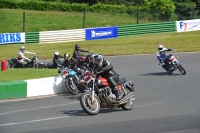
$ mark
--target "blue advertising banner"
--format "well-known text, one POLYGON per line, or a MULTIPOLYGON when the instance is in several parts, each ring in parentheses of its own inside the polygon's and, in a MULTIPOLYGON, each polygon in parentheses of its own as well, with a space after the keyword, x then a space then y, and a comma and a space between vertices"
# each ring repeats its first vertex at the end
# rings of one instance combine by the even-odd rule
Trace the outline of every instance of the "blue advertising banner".
POLYGON ((1 44, 14 43, 25 43, 25 33, 0 33, 0 46, 1 44))
POLYGON ((86 29, 86 40, 94 40, 103 39, 114 38, 118 37, 118 32, 117 27, 113 26, 114 27, 110 27, 94 28, 90 28, 86 29))

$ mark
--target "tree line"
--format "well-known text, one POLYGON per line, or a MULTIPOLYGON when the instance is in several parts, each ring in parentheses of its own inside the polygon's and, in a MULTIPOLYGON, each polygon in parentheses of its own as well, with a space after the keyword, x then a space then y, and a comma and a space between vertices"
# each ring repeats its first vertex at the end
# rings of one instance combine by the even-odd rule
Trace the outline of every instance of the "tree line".
POLYGON ((182 19, 200 18, 200 0, 0 0, 0 8, 10 8, 34 10, 42 10, 46 11, 48 10, 69 11, 95 11, 116 12, 121 13, 136 14, 141 11, 140 15, 149 14, 151 14, 152 18, 156 18, 166 20, 170 20, 173 16, 175 14, 177 15, 179 20, 182 19))

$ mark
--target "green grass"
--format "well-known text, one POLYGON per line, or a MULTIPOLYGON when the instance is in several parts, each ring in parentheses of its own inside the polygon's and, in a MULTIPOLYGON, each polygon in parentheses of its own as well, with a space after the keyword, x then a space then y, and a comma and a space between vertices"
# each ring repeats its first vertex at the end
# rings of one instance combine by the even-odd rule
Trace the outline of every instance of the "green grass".
MULTIPOLYGON (((56 30, 78 29, 83 28, 83 19, 84 13, 82 12, 72 12, 50 11, 34 11, 30 10, 14 9, 0 9, 0 33, 21 32, 23 31, 22 27, 23 21, 23 12, 25 12, 25 32, 47 31, 56 30)), ((114 13, 108 13, 104 12, 100 13, 90 12, 86 12, 86 19, 85 28, 97 27, 114 26, 126 25, 135 24, 136 22, 136 17, 137 16, 133 15, 114 13)), ((151 23, 148 20, 143 18, 143 20, 140 20, 139 23, 151 23)))
MULTIPOLYGON (((90 50, 91 52, 98 53, 104 55, 121 55, 144 54, 155 54, 157 50, 157 46, 160 42, 166 47, 175 49, 177 53, 178 52, 195 52, 200 51, 200 31, 192 31, 194 32, 175 33, 155 34, 136 36, 123 37, 119 38, 103 40, 88 41, 72 42, 61 43, 47 44, 25 44, 26 50, 29 51, 35 52, 39 59, 52 59, 54 51, 59 51, 62 55, 66 52, 73 54, 74 46, 77 42, 82 47, 80 48, 90 50)), ((6 71, 0 71, 0 82, 4 82, 17 80, 21 80, 39 78, 48 77, 58 75, 56 69, 51 70, 49 69, 26 69, 25 71, 20 69, 9 69, 6 71)), ((22 44, 15 44, 13 45, 1 45, 0 48, 1 50, 0 55, 0 59, 8 59, 12 57, 17 57, 18 50, 22 44)))

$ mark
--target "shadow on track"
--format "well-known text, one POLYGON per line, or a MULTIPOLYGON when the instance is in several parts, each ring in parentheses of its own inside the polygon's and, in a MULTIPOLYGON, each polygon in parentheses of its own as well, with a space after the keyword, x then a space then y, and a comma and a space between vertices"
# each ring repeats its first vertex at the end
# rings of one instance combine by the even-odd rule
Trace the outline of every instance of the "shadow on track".
MULTIPOLYGON (((89 115, 83 110, 66 110, 64 111, 60 111, 60 113, 65 114, 71 116, 91 116, 89 115)), ((104 113, 112 113, 114 112, 125 111, 123 110, 119 108, 120 109, 116 108, 114 109, 110 108, 106 108, 102 109, 102 107, 99 113, 99 114, 104 113)))
POLYGON ((138 76, 178 76, 183 74, 177 74, 164 72, 158 72, 154 73, 141 74, 138 76))

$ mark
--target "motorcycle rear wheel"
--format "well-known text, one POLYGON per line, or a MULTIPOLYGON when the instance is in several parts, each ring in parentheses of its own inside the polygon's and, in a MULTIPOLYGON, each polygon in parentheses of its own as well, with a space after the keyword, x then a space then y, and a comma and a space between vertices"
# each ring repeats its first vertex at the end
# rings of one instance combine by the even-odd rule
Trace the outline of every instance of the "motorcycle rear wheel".
POLYGON ((92 102, 92 100, 91 93, 87 92, 83 92, 85 93, 82 93, 80 100, 80 102, 81 106, 86 113, 90 115, 97 115, 99 113, 100 109, 100 102, 98 98, 97 97, 96 95, 94 98, 94 102, 92 102))
POLYGON ((75 84, 73 85, 71 81, 68 79, 66 79, 65 84, 66 87, 69 92, 73 95, 77 95, 78 93, 78 89, 76 85, 75 84))
MULTIPOLYGON (((124 110, 132 110, 133 109, 134 101, 130 101, 121 105, 119 106, 124 110)), ((130 91, 131 93, 130 89, 127 89, 129 93, 130 91)), ((131 91, 134 92, 134 89, 131 91)))

